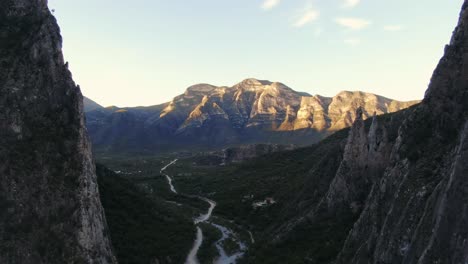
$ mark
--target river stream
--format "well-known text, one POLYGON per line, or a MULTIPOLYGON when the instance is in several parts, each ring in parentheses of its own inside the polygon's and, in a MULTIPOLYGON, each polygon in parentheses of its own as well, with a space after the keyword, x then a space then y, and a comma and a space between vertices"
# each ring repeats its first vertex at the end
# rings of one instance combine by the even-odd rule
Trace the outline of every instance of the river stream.
MULTIPOLYGON (((242 257, 247 249, 247 247, 236 235, 233 231, 226 227, 221 225, 210 222, 209 221, 216 206, 216 202, 204 197, 198 196, 197 198, 208 203, 209 207, 207 213, 201 215, 193 219, 196 229, 196 238, 184 264, 199 264, 197 256, 199 250, 203 242, 204 237, 202 229, 199 226, 200 223, 208 223, 210 224, 221 232, 222 236, 215 244, 219 255, 213 261, 214 264, 236 264, 237 260, 242 257), (231 237, 239 245, 239 251, 229 256, 223 246, 223 242, 231 237)), ((172 182, 172 178, 168 174, 164 173, 167 168, 176 163, 178 159, 177 158, 161 169, 160 173, 165 176, 168 182, 170 189, 174 194, 178 194, 172 182)))

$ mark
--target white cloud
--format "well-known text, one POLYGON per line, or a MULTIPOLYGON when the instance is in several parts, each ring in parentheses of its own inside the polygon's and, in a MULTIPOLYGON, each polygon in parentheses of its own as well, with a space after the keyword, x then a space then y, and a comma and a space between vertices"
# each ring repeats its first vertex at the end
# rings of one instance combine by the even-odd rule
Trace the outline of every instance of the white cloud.
POLYGON ((359 18, 338 18, 334 21, 340 25, 349 29, 354 30, 360 30, 365 28, 372 24, 372 22, 368 20, 359 18))
POLYGON ((362 0, 344 0, 344 2, 343 7, 347 8, 351 8, 357 6, 360 2, 362 0))
POLYGON ((309 23, 314 21, 318 19, 320 15, 320 13, 319 11, 314 9, 315 8, 308 7, 303 11, 302 15, 298 18, 294 24, 295 27, 302 27, 309 23))
POLYGON ((348 38, 350 39, 346 39, 345 38, 344 43, 352 46, 356 46, 360 44, 361 42, 362 41, 358 38, 348 38))
POLYGON ((387 31, 395 32, 396 31, 400 31, 404 28, 403 27, 402 25, 386 25, 385 27, 384 25, 384 30, 387 31))
POLYGON ((261 7, 262 7, 262 9, 266 10, 270 10, 279 5, 281 0, 264 0, 264 1, 261 7))

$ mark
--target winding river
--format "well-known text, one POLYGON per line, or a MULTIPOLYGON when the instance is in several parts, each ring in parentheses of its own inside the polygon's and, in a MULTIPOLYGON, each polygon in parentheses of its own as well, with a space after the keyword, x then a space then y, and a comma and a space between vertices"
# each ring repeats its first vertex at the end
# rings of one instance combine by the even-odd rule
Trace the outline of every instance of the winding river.
POLYGON ((169 187, 170 185, 170 189, 173 193, 177 194, 177 192, 172 183, 172 178, 168 175, 163 172, 169 167, 174 164, 179 160, 177 159, 176 159, 174 160, 160 170, 160 173, 165 176, 168 181, 169 187))
MULTIPOLYGON (((203 243, 204 238, 202 229, 199 226, 200 223, 205 223, 205 222, 210 224, 221 232, 222 236, 215 244, 218 251, 219 255, 213 262, 215 264, 235 264, 238 258, 242 257, 247 249, 247 246, 241 240, 237 238, 235 233, 227 227, 210 222, 209 221, 216 206, 216 202, 209 199, 205 197, 197 196, 197 198, 208 203, 209 207, 207 213, 201 215, 193 219, 197 231, 196 234, 196 238, 192 247, 186 259, 185 264, 199 264, 197 256, 198 252, 200 248, 203 243), (223 242, 229 238, 232 238, 238 244, 240 251, 236 252, 232 255, 228 255, 225 250, 223 246, 223 242)), ((176 159, 171 162, 161 169, 160 173, 165 176, 168 182, 170 189, 174 194, 179 194, 173 185, 172 179, 169 175, 164 172, 167 168, 176 163, 179 159, 176 159)))

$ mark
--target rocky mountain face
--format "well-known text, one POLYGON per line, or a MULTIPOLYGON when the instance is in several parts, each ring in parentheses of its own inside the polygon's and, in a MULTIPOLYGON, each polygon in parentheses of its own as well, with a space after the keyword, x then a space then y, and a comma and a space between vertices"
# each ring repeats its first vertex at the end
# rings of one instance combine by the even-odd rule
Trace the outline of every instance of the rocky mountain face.
MULTIPOLYGON (((301 186, 288 192, 298 193, 287 198, 282 208, 277 209, 283 217, 264 230, 265 239, 269 245, 264 248, 256 249, 262 252, 257 255, 270 254, 279 249, 299 257, 291 263, 300 263, 306 258, 310 261, 318 263, 328 263, 334 260, 343 246, 344 241, 366 205, 366 200, 375 182, 379 180, 389 164, 392 151, 398 136, 399 127, 409 115, 418 106, 414 106, 408 109, 394 113, 373 117, 365 121, 362 109, 358 108, 355 113, 356 119, 351 128, 340 131, 317 144, 306 149, 296 163, 296 167, 288 165, 283 172, 276 172, 271 178, 297 170, 307 170, 299 175, 301 186)), ((258 256, 250 261, 254 263, 275 263, 258 256)), ((273 156, 265 158, 273 163, 282 162, 273 156)), ((273 197, 280 197, 279 194, 272 194, 273 197)), ((283 260, 290 259, 291 254, 283 260)), ((296 156, 294 152, 288 155, 296 156)), ((282 156, 288 156, 287 152, 282 156)), ((263 176, 262 181, 267 177, 263 176)))
POLYGON ((205 193, 214 193, 212 199, 218 201, 217 209, 253 231, 256 242, 250 250, 245 263, 468 263, 468 225, 468 180, 468 0, 465 0, 458 25, 442 59, 434 72, 431 82, 422 103, 395 113, 374 116, 366 120, 366 109, 357 106, 353 115, 356 119, 351 128, 341 130, 312 146, 291 151, 270 154, 241 164, 232 164, 214 173, 226 177, 220 184, 213 181, 206 185, 205 193), (235 195, 242 197, 273 197, 276 204, 260 210, 246 210, 244 201, 233 202, 235 195), (222 189, 222 193, 213 192, 222 189))
POLYGON ((110 244, 104 215, 100 201, 91 149, 85 127, 82 98, 79 88, 75 84, 63 58, 61 49, 62 41, 58 25, 48 9, 46 0, 2 0, 0 6, 0 197, 0 263, 115 263, 110 244))
POLYGON ((297 92, 281 83, 248 79, 232 87, 218 87, 206 84, 201 84, 190 87, 182 95, 175 97, 170 103, 148 108, 113 108, 101 109, 87 113, 87 123, 94 145, 98 148, 117 149, 121 148, 126 149, 130 148, 129 142, 138 149, 163 149, 167 146, 223 146, 235 144, 266 143, 307 144, 315 142, 331 132, 350 126, 354 121, 356 108, 362 107, 364 119, 373 116, 397 111, 418 103, 417 101, 401 102, 368 93, 344 91, 332 98, 297 92))
POLYGON ((464 1, 460 20, 450 43, 445 49, 445 53, 434 73, 423 103, 407 117, 400 129, 385 170, 381 177, 374 180, 365 204, 364 209, 349 236, 338 258, 338 263, 361 263, 365 262, 380 263, 464 263, 468 261, 468 248, 466 244, 468 237, 468 231, 466 227, 468 203, 465 198, 468 191, 466 184, 468 152, 467 144, 468 122, 468 69, 467 61, 468 47, 468 1, 464 1))
MULTIPOLYGON (((459 22, 449 45, 445 46, 445 54, 434 72, 431 83, 421 104, 404 111, 374 119, 365 123, 361 117, 364 111, 360 109, 356 112, 357 118, 342 149, 342 158, 329 180, 329 172, 315 181, 315 185, 306 190, 310 195, 298 195, 294 203, 308 203, 307 208, 290 205, 295 216, 280 222, 267 232, 273 233, 271 249, 294 242, 290 239, 311 230, 327 227, 339 242, 333 247, 327 247, 327 243, 332 244, 328 238, 314 238, 321 242, 309 247, 302 254, 331 250, 323 262, 344 263, 466 263, 468 259, 467 199, 468 189, 467 183, 468 167, 468 66, 467 62, 468 46, 468 1, 464 1, 459 22), (323 188, 324 181, 327 187, 323 188)), ((311 261, 320 253, 305 257, 311 261)))
POLYGON ((396 129, 402 121, 401 114, 395 115, 391 118, 386 120, 380 120, 373 116, 371 125, 366 129, 362 116, 362 109, 357 109, 357 118, 350 131, 344 150, 343 159, 323 201, 324 204, 319 204, 319 207, 326 204, 327 210, 333 209, 334 210, 348 208, 354 213, 358 212, 362 209, 366 197, 372 184, 383 172, 388 164, 388 162, 397 133, 396 129))

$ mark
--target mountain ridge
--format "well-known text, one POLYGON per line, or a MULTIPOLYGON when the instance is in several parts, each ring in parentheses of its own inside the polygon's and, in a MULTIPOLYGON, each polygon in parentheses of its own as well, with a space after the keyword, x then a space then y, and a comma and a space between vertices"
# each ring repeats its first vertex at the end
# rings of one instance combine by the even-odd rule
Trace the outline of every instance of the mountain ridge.
POLYGON ((167 143, 195 145, 213 147, 222 147, 232 145, 256 143, 311 144, 331 133, 351 125, 355 118, 355 110, 359 107, 363 107, 364 119, 377 115, 399 111, 420 102, 418 101, 401 102, 377 95, 359 91, 342 91, 332 98, 295 91, 283 83, 249 78, 231 87, 206 84, 198 84, 188 87, 183 94, 176 96, 170 102, 148 107, 110 107, 87 112, 87 123, 93 143, 99 149, 129 149, 125 141, 136 143, 150 151, 158 148, 167 143), (292 136, 298 138, 288 140, 292 136))
POLYGON ((104 108, 103 106, 94 101, 89 98, 84 96, 83 98, 84 110, 86 112, 92 111, 95 110, 104 108))
MULTIPOLYGON (((242 81, 231 86, 224 85, 218 86, 208 83, 202 82, 194 84, 189 86, 183 90, 182 94, 186 93, 189 90, 199 90, 201 93, 204 90, 210 91, 216 88, 232 88, 239 85, 243 82, 251 80, 251 81, 256 82, 262 83, 265 85, 270 85, 274 83, 283 85, 289 87, 282 82, 278 81, 261 80, 256 78, 251 77, 245 79, 242 81), (207 87, 214 87, 211 90, 207 87)), ((165 104, 170 102, 170 101, 147 105, 121 106, 115 104, 107 105, 102 105, 96 102, 88 96, 84 96, 84 100, 97 104, 101 108, 107 108, 111 107, 122 108, 140 108, 151 107, 165 104)), ((385 96, 361 90, 349 90, 345 89, 337 92, 336 95, 341 93, 348 92, 360 92, 377 95, 384 98, 401 102, 420 102, 422 99, 413 99, 405 100, 395 99, 385 96)), ((307 97, 313 97, 332 98, 335 96, 331 95, 311 94, 312 93, 301 91, 297 91, 291 88, 294 91, 299 94, 302 94, 307 97)), ((89 108, 85 111, 95 110, 93 109, 89 108)))

